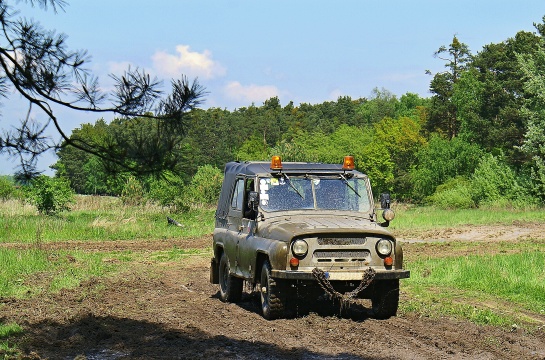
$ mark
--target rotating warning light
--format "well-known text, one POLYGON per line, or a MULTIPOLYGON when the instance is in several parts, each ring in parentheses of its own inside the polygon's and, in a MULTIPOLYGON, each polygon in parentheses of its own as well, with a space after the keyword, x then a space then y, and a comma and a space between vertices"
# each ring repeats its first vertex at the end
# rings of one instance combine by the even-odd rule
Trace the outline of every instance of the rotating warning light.
POLYGON ((343 170, 354 170, 355 168, 354 156, 345 156, 343 160, 343 170))
POLYGON ((271 163, 271 167, 270 165, 271 170, 282 170, 282 165, 281 158, 282 157, 274 155, 276 156, 272 156, 271 163))

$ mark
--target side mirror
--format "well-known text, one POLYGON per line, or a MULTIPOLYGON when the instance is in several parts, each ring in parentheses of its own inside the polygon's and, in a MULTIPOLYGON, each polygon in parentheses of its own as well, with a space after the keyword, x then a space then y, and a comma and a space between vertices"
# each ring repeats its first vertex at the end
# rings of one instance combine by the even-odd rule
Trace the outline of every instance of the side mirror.
POLYGON ((391 202, 391 198, 389 193, 382 193, 380 196, 380 201, 382 210, 383 209, 389 209, 390 207, 391 202))
POLYGON ((383 193, 380 195, 380 199, 381 207, 383 211, 382 215, 385 222, 378 224, 383 227, 388 227, 390 222, 391 221, 395 218, 395 214, 393 210, 390 209, 391 202, 391 198, 389 193, 383 193))

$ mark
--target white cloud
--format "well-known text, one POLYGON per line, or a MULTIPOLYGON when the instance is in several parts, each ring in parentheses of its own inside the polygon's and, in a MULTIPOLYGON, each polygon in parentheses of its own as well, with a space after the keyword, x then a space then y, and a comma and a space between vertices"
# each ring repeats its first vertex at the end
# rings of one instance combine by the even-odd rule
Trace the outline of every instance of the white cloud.
POLYGON ((182 74, 192 77, 201 77, 206 79, 210 79, 225 75, 226 71, 222 65, 212 59, 212 55, 210 51, 206 50, 202 53, 190 51, 189 45, 176 45, 176 54, 173 55, 163 51, 157 51, 152 57, 154 71, 161 75, 169 77, 178 77, 182 74))
POLYGON ((236 81, 232 81, 225 86, 223 90, 226 97, 236 101, 240 101, 246 103, 260 103, 273 97, 280 95, 280 91, 277 87, 270 85, 261 86, 253 84, 247 85, 243 85, 236 81))

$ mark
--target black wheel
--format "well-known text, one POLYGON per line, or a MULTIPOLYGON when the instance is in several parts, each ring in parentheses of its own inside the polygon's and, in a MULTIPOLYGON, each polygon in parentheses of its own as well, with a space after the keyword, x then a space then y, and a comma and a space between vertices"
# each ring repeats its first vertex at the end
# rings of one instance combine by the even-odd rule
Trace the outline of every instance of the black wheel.
POLYGON ((271 265, 267 259, 262 266, 260 282, 260 294, 263 317, 268 320, 278 319, 284 316, 284 307, 285 306, 280 284, 273 278, 271 276, 271 265))
POLYGON ((219 276, 220 298, 223 302, 236 302, 240 300, 242 296, 243 284, 243 279, 230 275, 230 266, 229 261, 225 253, 223 253, 220 260, 219 265, 219 276))
POLYGON ((378 319, 386 319, 393 316, 396 316, 399 300, 399 279, 391 280, 377 281, 374 287, 374 294, 372 300, 373 316, 378 319))

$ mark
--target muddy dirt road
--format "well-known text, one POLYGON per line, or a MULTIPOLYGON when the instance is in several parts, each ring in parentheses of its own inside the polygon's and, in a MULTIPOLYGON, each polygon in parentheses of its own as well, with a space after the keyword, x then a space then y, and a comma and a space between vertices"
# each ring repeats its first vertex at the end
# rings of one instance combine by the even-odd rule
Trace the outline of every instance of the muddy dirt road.
MULTIPOLYGON (((209 255, 187 256, 184 261, 159 263, 144 261, 113 277, 89 280, 79 287, 56 294, 28 300, 0 299, 0 320, 5 323, 14 321, 24 327, 26 334, 15 340, 28 359, 295 359, 545 359, 545 329, 530 334, 521 329, 500 329, 446 319, 431 319, 403 314, 395 318, 380 321, 365 317, 365 308, 361 307, 357 320, 330 315, 333 310, 327 303, 308 316, 292 319, 266 321, 259 314, 256 298, 248 293, 240 304, 225 304, 218 299, 216 286, 209 284, 209 255)), ((67 243, 53 247, 82 249, 88 251, 105 251, 125 248, 143 252, 164 249, 164 242, 146 242, 145 246, 137 242, 117 242, 109 244, 67 243)), ((205 248, 210 246, 210 237, 200 239, 176 241, 176 247, 205 248)), ((405 295, 401 288, 401 302, 405 295)))

